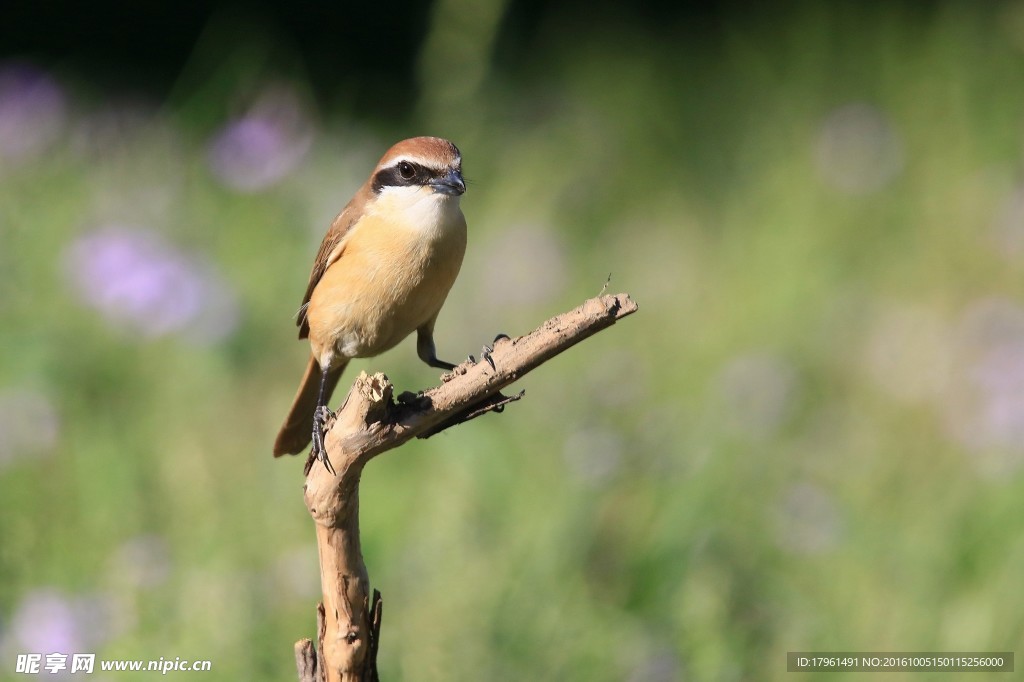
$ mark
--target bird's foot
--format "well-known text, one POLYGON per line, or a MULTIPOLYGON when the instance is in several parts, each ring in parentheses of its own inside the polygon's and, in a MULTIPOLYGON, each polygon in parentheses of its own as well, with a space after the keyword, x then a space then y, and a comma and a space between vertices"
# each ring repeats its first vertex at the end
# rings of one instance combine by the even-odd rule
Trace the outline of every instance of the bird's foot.
POLYGON ((325 438, 324 430, 328 420, 334 416, 330 409, 325 406, 318 406, 314 412, 312 437, 313 445, 313 454, 325 467, 331 474, 337 474, 331 463, 327 455, 324 442, 325 438))
POLYGON ((489 364, 493 372, 497 370, 491 354, 493 352, 493 348, 489 346, 483 345, 481 353, 481 359, 489 364))
MULTIPOLYGON (((502 340, 511 340, 509 336, 503 333, 499 333, 493 340, 491 345, 483 345, 481 352, 481 360, 487 362, 490 366, 492 371, 496 371, 496 367, 492 355, 495 346, 502 340)), ((474 356, 470 354, 469 361, 473 364, 478 364, 474 356)))

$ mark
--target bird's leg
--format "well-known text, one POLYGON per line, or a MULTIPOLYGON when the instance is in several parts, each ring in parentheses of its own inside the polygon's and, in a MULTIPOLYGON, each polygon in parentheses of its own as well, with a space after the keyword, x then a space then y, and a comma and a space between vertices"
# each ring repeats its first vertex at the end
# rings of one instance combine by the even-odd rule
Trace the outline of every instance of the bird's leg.
POLYGON ((420 359, 427 364, 432 367, 451 371, 455 368, 454 364, 438 359, 436 355, 435 345, 432 336, 432 332, 422 327, 418 330, 417 341, 417 353, 420 359))
POLYGON ((336 474, 327 455, 324 443, 324 429, 332 414, 325 404, 325 392, 329 371, 329 367, 323 367, 318 396, 317 406, 313 415, 313 428, 312 432, 313 454, 317 459, 321 461, 330 473, 336 474))
POLYGON ((428 365, 432 367, 442 369, 448 371, 453 371, 456 365, 439 359, 435 357, 427 362, 428 365))

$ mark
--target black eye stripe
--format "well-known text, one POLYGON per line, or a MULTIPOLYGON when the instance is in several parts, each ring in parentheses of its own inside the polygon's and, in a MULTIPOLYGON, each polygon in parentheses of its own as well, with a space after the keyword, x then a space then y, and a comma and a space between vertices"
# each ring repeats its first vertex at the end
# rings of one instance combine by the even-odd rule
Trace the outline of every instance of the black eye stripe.
POLYGON ((379 194, 385 187, 396 187, 424 185, 432 178, 444 175, 447 171, 432 169, 411 161, 400 161, 377 172, 374 176, 372 184, 372 189, 375 194, 379 194), (400 166, 407 165, 413 168, 413 175, 407 179, 401 175, 400 166))
POLYGON ((425 170, 418 164, 411 162, 401 162, 380 170, 374 177, 373 184, 373 191, 378 194, 386 187, 395 187, 416 185, 421 184, 420 180, 425 170), (402 177, 399 166, 407 164, 413 168, 414 174, 408 179, 402 177))

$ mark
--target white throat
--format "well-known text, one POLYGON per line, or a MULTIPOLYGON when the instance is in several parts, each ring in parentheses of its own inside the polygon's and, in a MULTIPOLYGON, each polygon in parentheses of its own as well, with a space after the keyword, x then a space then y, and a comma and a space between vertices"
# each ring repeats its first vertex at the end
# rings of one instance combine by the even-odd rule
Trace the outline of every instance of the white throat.
POLYGON ((409 229, 433 235, 440 236, 449 226, 461 221, 460 197, 444 194, 422 186, 409 186, 407 187, 387 187, 382 190, 374 203, 374 212, 409 229))

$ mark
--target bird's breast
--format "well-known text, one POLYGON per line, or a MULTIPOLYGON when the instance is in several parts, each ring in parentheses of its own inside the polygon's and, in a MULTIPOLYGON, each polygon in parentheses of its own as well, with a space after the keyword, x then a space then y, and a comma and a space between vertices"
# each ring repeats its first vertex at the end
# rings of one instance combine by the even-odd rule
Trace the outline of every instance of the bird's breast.
POLYGON ((320 357, 333 352, 349 357, 370 357, 388 350, 437 314, 460 269, 466 245, 466 222, 455 200, 435 195, 393 207, 381 201, 354 226, 340 258, 328 268, 312 293, 308 310, 310 337, 314 353, 320 357))

